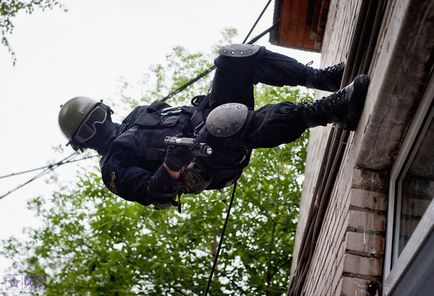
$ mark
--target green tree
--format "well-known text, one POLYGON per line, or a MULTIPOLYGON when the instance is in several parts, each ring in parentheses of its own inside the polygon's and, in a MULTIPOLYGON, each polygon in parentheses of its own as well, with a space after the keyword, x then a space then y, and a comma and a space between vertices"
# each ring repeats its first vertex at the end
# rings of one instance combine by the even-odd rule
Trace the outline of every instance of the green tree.
POLYGON ((64 9, 63 5, 56 0, 30 0, 26 1, 20 0, 2 0, 0 3, 0 30, 1 44, 7 48, 12 57, 13 62, 15 65, 16 59, 15 53, 12 48, 8 39, 8 36, 12 34, 14 27, 13 19, 20 13, 25 13, 29 14, 33 13, 37 9, 44 10, 48 9, 52 9, 55 7, 59 7, 64 9))
MULTIPOLYGON (((28 204, 31 210, 44 221, 40 229, 27 229, 29 240, 21 241, 13 238, 3 241, 3 255, 14 260, 14 268, 29 275, 43 277, 47 295, 200 295, 204 292, 217 246, 230 196, 231 188, 194 195, 183 195, 183 213, 177 213, 175 208, 161 211, 125 201, 113 195, 104 187, 97 167, 83 168, 77 173, 77 180, 74 185, 61 187, 49 198, 37 197, 28 204)), ((211 287, 211 295, 280 295, 285 294, 290 267, 306 151, 307 132, 300 139, 295 142, 272 149, 261 149, 255 150, 250 164, 239 181, 239 185, 220 257, 211 287)), ((191 53, 180 46, 167 56, 167 64, 154 66, 145 80, 145 92, 142 98, 134 101, 128 94, 128 83, 123 84, 122 99, 132 105, 148 103, 180 85, 209 66, 210 57, 199 53, 191 53)), ((262 86, 256 89, 257 105, 281 101, 299 101, 309 95, 295 88, 274 88, 262 86)), ((210 77, 188 89, 170 102, 184 103, 193 96, 207 91, 210 81, 210 77)))

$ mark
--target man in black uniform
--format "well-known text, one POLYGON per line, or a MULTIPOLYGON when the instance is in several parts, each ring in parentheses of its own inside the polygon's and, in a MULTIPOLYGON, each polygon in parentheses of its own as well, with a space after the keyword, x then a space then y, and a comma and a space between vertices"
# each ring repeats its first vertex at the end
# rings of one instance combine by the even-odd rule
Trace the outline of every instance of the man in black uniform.
POLYGON ((207 189, 219 189, 234 183, 248 164, 252 148, 271 147, 294 141, 308 128, 335 122, 347 130, 355 130, 363 108, 369 82, 368 76, 360 75, 348 86, 339 90, 344 68, 343 63, 321 70, 314 69, 304 65, 291 58, 255 45, 227 45, 219 51, 220 55, 215 59, 216 71, 209 95, 194 97, 193 106, 171 107, 163 102, 157 101, 150 105, 137 107, 119 124, 111 122, 111 108, 102 103, 86 97, 76 97, 63 104, 59 114, 60 127, 74 149, 94 148, 102 157, 100 163, 103 181, 109 190, 125 199, 147 205, 152 204, 157 208, 166 208, 175 203, 176 195, 182 193, 198 193, 207 189), (310 104, 297 104, 286 102, 266 105, 254 111, 253 85, 259 82, 275 86, 298 85, 334 92, 329 96, 310 104), (208 144, 212 149, 212 155, 196 155, 191 147, 164 144, 166 136, 177 137, 181 135, 208 144))

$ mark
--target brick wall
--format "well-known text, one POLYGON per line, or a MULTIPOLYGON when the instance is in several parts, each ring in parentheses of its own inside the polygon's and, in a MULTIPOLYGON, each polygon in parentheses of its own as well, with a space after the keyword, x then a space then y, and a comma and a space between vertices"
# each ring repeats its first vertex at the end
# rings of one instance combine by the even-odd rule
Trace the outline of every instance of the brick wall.
MULTIPOLYGON (((303 295, 375 295, 381 291, 382 259, 384 251, 384 238, 385 232, 387 178, 376 171, 355 169, 358 150, 353 147, 352 142, 359 142, 358 135, 352 133, 349 138, 342 164, 332 192, 312 259, 312 263, 308 272, 303 289, 303 295)), ((349 50, 350 43, 360 7, 361 0, 354 0, 342 1, 332 0, 330 4, 328 19, 322 51, 322 66, 328 66, 343 60, 349 50)), ((300 243, 305 227, 309 209, 316 183, 320 164, 322 160, 331 126, 316 128, 312 130, 310 139, 300 213, 300 218, 297 230, 294 258, 295 260, 301 247, 300 243)), ((292 271, 297 267, 297 260, 293 261, 292 271)), ((320 92, 317 98, 328 94, 320 92)))
MULTIPOLYGON (((321 61, 322 66, 328 66, 342 61, 348 51, 352 33, 354 29, 356 16, 360 6, 360 0, 352 0, 344 1, 332 0, 330 4, 322 52, 321 61), (336 32, 342 32, 342 34, 336 34, 336 32)), ((328 136, 330 130, 330 126, 311 129, 308 152, 306 163, 305 178, 303 186, 303 194, 300 207, 301 208, 297 231, 296 241, 294 249, 294 255, 299 252, 301 238, 302 238, 312 197, 315 190, 316 180, 319 170, 321 161, 323 157, 328 136)), ((323 92, 317 92, 317 99, 329 93, 323 92)), ((292 270, 294 271, 297 265, 297 261, 293 260, 292 270)))
POLYGON ((336 184, 330 200, 312 260, 312 264, 308 273, 303 291, 307 295, 376 295, 377 291, 381 291, 382 259, 384 252, 384 238, 385 234, 387 177, 375 171, 360 169, 354 169, 353 152, 350 145, 345 156, 345 162, 337 179, 336 184))
MULTIPOLYGON (((357 131, 349 135, 337 176, 333 183, 325 214, 320 223, 319 233, 311 259, 303 285, 301 295, 307 296, 326 295, 381 295, 386 223, 386 204, 388 188, 389 172, 413 114, 412 108, 420 99, 422 88, 430 75, 426 76, 434 42, 432 38, 432 27, 426 19, 426 13, 432 5, 432 0, 388 0, 385 8, 378 37, 375 34, 376 43, 369 66, 370 85, 364 110, 357 131)), ((322 66, 332 65, 340 61, 348 54, 351 40, 363 0, 331 0, 322 51, 322 66)), ((297 230, 292 271, 297 271, 297 260, 300 250, 305 247, 301 243, 305 230, 321 164, 331 127, 318 127, 311 131, 300 212, 300 220, 297 230)), ((422 195, 418 194, 403 203, 405 216, 409 219, 420 216, 427 204, 426 198, 422 195)), ((434 188, 433 184, 416 180, 406 184, 413 195, 419 192, 417 188, 434 188)), ((406 227, 402 228, 402 239, 407 239, 414 226, 408 222, 406 227)), ((317 98, 327 94, 318 93, 317 98)))
POLYGON ((352 186, 349 194, 348 213, 348 218, 345 225, 346 230, 344 241, 344 255, 342 273, 342 277, 340 281, 340 285, 337 289, 338 295, 376 295, 377 291, 381 291, 381 283, 385 237, 386 223, 386 208, 387 176, 381 174, 375 171, 357 169, 353 171, 352 186))

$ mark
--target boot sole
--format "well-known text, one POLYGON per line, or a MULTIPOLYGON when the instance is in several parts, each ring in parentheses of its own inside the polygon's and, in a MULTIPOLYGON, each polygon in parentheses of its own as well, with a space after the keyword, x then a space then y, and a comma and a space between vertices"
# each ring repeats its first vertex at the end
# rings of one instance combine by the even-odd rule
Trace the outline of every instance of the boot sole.
POLYGON ((351 131, 355 131, 357 127, 360 117, 364 108, 365 101, 370 81, 368 76, 362 74, 356 77, 353 83, 353 93, 350 100, 350 106, 352 106, 351 111, 348 115, 348 125, 344 128, 351 131))

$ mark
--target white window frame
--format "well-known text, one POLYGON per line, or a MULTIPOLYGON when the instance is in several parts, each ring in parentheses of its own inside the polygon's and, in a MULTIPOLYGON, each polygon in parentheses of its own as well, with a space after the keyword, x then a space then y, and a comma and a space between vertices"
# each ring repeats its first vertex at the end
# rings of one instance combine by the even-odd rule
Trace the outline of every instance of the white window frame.
POLYGON ((389 295, 402 277, 408 267, 414 259, 417 253, 431 233, 434 227, 434 199, 432 200, 427 209, 398 258, 399 240, 393 237, 399 237, 400 225, 400 219, 399 214, 401 211, 401 182, 405 175, 415 155, 428 128, 428 124, 423 125, 434 117, 434 110, 429 110, 434 100, 434 75, 432 75, 427 86, 423 97, 416 112, 403 143, 391 170, 389 190, 389 198, 387 218, 386 243, 383 277, 384 296, 389 295))

